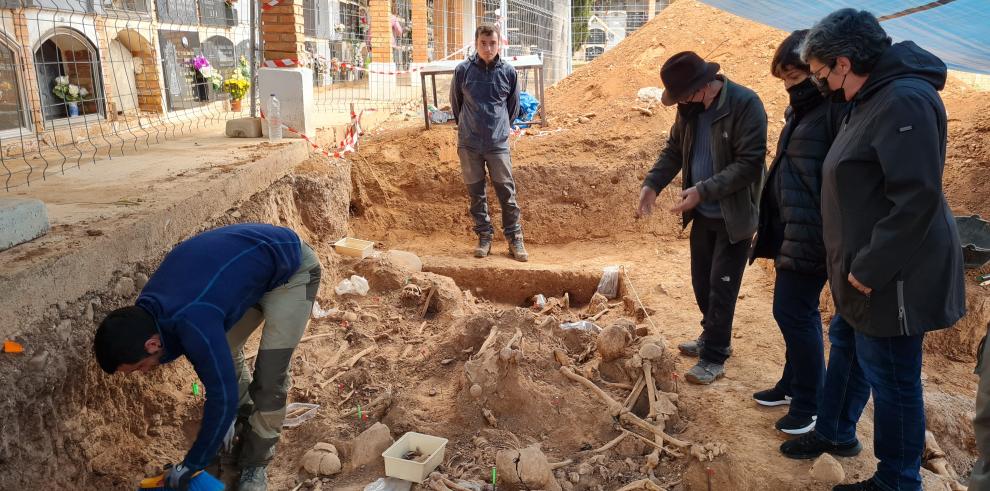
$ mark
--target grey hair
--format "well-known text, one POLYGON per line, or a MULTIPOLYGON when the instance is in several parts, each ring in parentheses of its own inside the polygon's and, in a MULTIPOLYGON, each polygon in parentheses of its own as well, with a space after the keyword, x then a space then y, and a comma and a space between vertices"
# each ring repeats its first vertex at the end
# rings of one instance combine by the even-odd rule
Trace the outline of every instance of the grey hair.
POLYGON ((813 58, 827 65, 831 66, 839 56, 843 56, 849 59, 854 73, 862 75, 872 71, 883 52, 891 45, 892 41, 873 14, 864 10, 858 11, 852 8, 845 8, 834 12, 821 19, 808 33, 801 46, 801 57, 806 62, 813 58))

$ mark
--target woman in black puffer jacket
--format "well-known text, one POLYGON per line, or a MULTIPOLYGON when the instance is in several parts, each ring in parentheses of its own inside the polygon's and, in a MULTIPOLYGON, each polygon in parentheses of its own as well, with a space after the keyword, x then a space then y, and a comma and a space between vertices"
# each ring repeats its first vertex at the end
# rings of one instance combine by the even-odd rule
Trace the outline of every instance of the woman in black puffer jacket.
POLYGON ((800 59, 799 48, 807 30, 794 32, 780 44, 772 60, 771 73, 782 81, 790 97, 790 104, 785 114, 786 120, 761 198, 759 224, 751 261, 758 257, 774 259, 776 272, 773 313, 786 343, 786 360, 781 378, 774 388, 754 393, 754 400, 765 406, 790 405, 789 412, 776 423, 776 428, 787 434, 803 434, 814 428, 819 396, 824 383, 825 365, 822 326, 819 310, 819 298, 827 278, 825 249, 822 233, 821 199, 822 165, 834 135, 833 121, 838 110, 822 96, 810 79, 810 68, 800 59))

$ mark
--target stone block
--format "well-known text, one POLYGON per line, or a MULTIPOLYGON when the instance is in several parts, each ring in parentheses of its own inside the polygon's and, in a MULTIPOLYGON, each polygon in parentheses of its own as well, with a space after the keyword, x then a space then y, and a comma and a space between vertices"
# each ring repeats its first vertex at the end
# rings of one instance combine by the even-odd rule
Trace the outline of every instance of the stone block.
POLYGON ((45 235, 51 229, 45 205, 42 201, 34 199, 0 198, 0 251, 8 249, 19 244, 24 243, 45 235))
POLYGON ((225 133, 227 137, 236 138, 258 138, 262 136, 262 123, 260 118, 245 117, 226 121, 226 129, 225 133))

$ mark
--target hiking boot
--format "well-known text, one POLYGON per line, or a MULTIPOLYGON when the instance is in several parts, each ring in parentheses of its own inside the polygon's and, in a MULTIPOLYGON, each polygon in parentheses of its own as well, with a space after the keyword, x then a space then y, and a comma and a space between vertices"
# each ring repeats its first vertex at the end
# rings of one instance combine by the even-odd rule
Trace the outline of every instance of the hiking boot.
POLYGON ((833 491, 883 491, 883 488, 880 487, 873 478, 867 480, 851 484, 837 485, 832 488, 833 491))
POLYGON ((474 253, 475 257, 479 258, 483 258, 489 255, 492 243, 492 235, 479 235, 478 245, 476 247, 474 253))
POLYGON ((702 385, 707 385, 724 376, 724 365, 713 363, 702 359, 685 374, 685 379, 692 383, 702 385))
POLYGON ((816 416, 804 417, 795 417, 790 414, 786 414, 775 423, 775 428, 784 433, 792 435, 801 435, 809 432, 814 429, 816 421, 816 416))
MULTIPOLYGON (((678 345, 678 348, 682 355, 693 357, 699 357, 704 348, 704 341, 700 339, 696 340, 688 341, 678 345)), ((727 354, 731 355, 732 351, 732 347, 729 347, 727 354)))
POLYGON ((815 431, 811 431, 795 439, 790 440, 781 444, 780 449, 781 453, 786 457, 794 459, 813 459, 818 457, 825 452, 835 456, 848 457, 856 456, 861 452, 862 448, 857 439, 851 443, 840 445, 835 445, 825 439, 815 431))
POLYGON ((254 467, 248 467, 242 470, 241 476, 237 487, 238 491, 267 491, 267 471, 265 466, 256 466, 254 467))
POLYGON ((759 405, 771 407, 790 404, 791 398, 778 388, 773 388, 757 392, 753 394, 753 398, 759 405))
POLYGON ((528 254, 525 249, 522 235, 520 234, 510 239, 509 248, 509 255, 518 261, 523 262, 528 261, 528 254))

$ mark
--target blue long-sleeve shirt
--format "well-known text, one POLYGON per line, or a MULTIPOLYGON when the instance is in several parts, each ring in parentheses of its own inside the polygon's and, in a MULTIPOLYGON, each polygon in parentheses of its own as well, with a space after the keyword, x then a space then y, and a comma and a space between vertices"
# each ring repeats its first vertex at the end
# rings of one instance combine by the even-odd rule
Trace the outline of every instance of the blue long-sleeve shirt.
POLYGON ((287 282, 300 266, 300 240, 294 231, 286 228, 262 224, 240 224, 218 228, 199 234, 179 244, 167 255, 140 294, 136 304, 150 313, 155 319, 163 344, 162 363, 170 362, 183 355, 191 362, 205 389, 206 398, 201 428, 183 462, 187 467, 196 470, 206 467, 215 455, 238 410, 238 387, 231 352, 225 335, 249 308, 257 304, 265 293, 287 282))
POLYGON ((450 99, 452 111, 457 121, 458 129, 458 145, 476 152, 507 151, 509 147, 508 140, 512 121, 518 116, 520 109, 519 95, 520 91, 517 81, 517 74, 514 67, 497 56, 491 64, 487 64, 475 53, 456 67, 450 89, 450 99))

